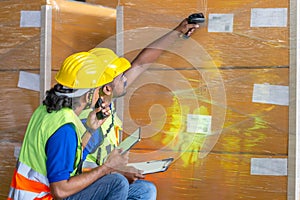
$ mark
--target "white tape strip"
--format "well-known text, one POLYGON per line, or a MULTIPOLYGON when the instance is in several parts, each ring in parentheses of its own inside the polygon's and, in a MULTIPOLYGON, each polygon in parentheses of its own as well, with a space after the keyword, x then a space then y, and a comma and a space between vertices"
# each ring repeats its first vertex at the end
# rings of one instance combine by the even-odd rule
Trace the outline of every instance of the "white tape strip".
POLYGON ((287 17, 288 12, 287 8, 252 8, 251 11, 251 21, 250 26, 253 27, 285 27, 287 26, 287 22, 288 16, 287 17))
POLYGON ((281 176, 286 176, 287 174, 287 159, 283 158, 251 158, 251 175, 262 175, 281 176))
POLYGON ((264 84, 254 84, 252 100, 253 102, 262 103, 272 104, 281 105, 285 105, 285 106, 289 105, 289 87, 287 86, 274 85, 264 84))
POLYGON ((36 91, 40 91, 40 76, 37 74, 30 73, 28 72, 20 71, 19 76, 18 87, 27 89, 36 91))
POLYGON ((41 12, 39 11, 21 11, 20 23, 20 27, 41 27, 41 12))

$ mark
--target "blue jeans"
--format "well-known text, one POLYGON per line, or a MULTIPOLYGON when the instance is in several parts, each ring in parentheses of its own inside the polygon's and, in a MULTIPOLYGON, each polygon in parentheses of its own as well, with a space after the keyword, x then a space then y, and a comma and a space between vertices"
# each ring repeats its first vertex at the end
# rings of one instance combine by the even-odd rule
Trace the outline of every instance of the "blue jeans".
POLYGON ((129 185, 128 200, 156 200, 157 191, 156 190, 156 186, 152 183, 148 181, 144 180, 138 180, 129 185))
POLYGON ((116 173, 110 174, 99 179, 89 186, 83 190, 65 199, 68 200, 124 200, 156 200, 156 188, 154 184, 150 182, 143 180, 138 180, 133 183, 129 185, 128 181, 123 175, 116 173))

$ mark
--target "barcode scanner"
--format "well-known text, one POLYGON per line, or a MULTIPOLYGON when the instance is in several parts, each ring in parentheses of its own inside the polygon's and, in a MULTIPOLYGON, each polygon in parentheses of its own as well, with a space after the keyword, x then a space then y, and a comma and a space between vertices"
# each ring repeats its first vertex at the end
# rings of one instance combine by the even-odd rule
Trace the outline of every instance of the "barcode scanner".
MULTIPOLYGON (((205 18, 203 14, 203 13, 196 13, 192 14, 187 18, 188 24, 198 24, 203 23, 205 22, 205 18)), ((185 39, 189 38, 188 34, 192 29, 193 28, 189 29, 184 35, 184 38, 187 38, 185 39)))

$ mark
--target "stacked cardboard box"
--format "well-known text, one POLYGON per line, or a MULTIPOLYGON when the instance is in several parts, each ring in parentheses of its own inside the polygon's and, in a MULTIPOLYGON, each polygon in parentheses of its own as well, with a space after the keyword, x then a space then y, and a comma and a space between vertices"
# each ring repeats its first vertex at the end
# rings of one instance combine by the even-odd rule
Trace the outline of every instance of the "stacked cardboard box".
POLYGON ((26 71, 32 73, 39 73, 39 61, 40 27, 28 26, 23 20, 27 13, 22 13, 25 11, 39 11, 45 2, 41 0, 34 0, 36 1, 27 0, 23 1, 0 1, 0 19, 1 23, 0 42, 0 51, 1 61, 0 66, 1 70, 0 75, 2 81, 1 86, 1 100, 0 109, 2 110, 0 118, 0 140, 1 144, 0 153, 0 177, 1 181, 0 186, 0 199, 6 199, 14 167, 16 163, 16 159, 14 155, 14 150, 20 146, 29 117, 40 101, 38 92, 23 89, 18 87, 19 75, 20 71, 26 71))
MULTIPOLYGON (((145 43, 149 42, 175 26, 185 17, 194 12, 204 12, 207 22, 187 41, 179 41, 173 46, 146 72, 129 89, 124 101, 124 130, 129 133, 138 126, 143 127, 143 139, 136 147, 131 160, 159 159, 170 156, 175 157, 175 161, 167 172, 150 175, 146 178, 158 185, 158 199, 287 199, 286 159, 288 154, 288 105, 284 102, 277 102, 282 97, 279 89, 284 88, 283 96, 287 97, 286 93, 289 79, 289 30, 288 23, 283 26, 272 26, 272 20, 285 20, 270 16, 269 27, 258 27, 252 24, 263 22, 253 14, 259 8, 265 9, 270 8, 279 9, 288 8, 288 1, 263 1, 257 0, 237 1, 198 1, 180 2, 168 1, 160 2, 144 1, 142 5, 134 1, 123 1, 125 31, 132 33, 125 40, 125 53, 130 59, 134 58, 145 43), (194 121, 190 117, 194 116, 211 117, 211 133, 200 128, 206 121, 194 121), (225 13, 232 17, 232 24, 226 18, 225 13), (270 100, 264 102, 259 100, 259 96, 270 100), (256 171, 257 160, 261 165, 258 171, 256 171), (280 161, 281 163, 270 166, 273 161, 280 161), (199 133, 191 132, 196 126, 199 133), (219 16, 220 22, 214 24, 219 16), (257 91, 258 87, 265 88, 257 91), (139 45, 133 47, 134 42, 139 45), (272 171, 273 166, 277 172, 272 171)), ((288 13, 282 16, 287 18, 288 13)))

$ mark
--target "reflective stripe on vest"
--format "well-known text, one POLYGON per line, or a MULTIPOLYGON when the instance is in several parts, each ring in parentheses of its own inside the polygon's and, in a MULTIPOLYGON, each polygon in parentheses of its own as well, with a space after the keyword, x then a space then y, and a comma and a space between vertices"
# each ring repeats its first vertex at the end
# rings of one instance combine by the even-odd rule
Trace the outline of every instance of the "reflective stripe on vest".
POLYGON ((35 171, 25 164, 18 162, 17 166, 17 170, 15 170, 14 175, 12 180, 9 194, 9 198, 14 199, 33 199, 37 198, 41 199, 45 199, 44 196, 47 199, 52 199, 52 198, 47 177, 35 171))
POLYGON ((17 173, 33 181, 37 181, 45 185, 49 186, 49 183, 47 177, 37 172, 25 164, 21 163, 23 162, 18 162, 17 167, 17 173))
POLYGON ((53 198, 50 193, 40 193, 37 197, 37 193, 35 193, 27 191, 15 189, 10 191, 8 200, 25 200, 29 199, 40 200, 53 200, 53 198), (12 191, 15 193, 11 194, 11 192, 12 191))

